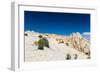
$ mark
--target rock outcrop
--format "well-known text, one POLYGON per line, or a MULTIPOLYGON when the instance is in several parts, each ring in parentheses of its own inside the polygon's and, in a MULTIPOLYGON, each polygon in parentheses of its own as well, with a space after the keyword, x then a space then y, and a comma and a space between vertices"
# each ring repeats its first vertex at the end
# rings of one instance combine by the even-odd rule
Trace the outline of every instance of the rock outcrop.
MULTIPOLYGON (((36 59, 38 60, 37 58, 40 58, 38 57, 40 54, 39 52, 41 52, 41 56, 42 54, 44 57, 47 53, 47 56, 42 58, 44 58, 46 59, 47 58, 48 60, 49 55, 51 60, 53 59, 54 60, 62 59, 60 60, 66 59, 64 60, 69 59, 73 59, 71 58, 75 59, 79 59, 90 58, 90 44, 89 40, 85 39, 79 32, 73 33, 72 34, 68 36, 53 34, 47 34, 46 32, 46 34, 34 32, 28 31, 29 32, 25 32, 25 60, 27 61, 31 60, 31 61, 35 61, 36 59), (39 37, 37 36, 41 35, 47 39, 49 44, 48 43, 49 47, 45 47, 45 45, 43 50, 45 51, 41 51, 40 51, 37 49, 39 45, 38 40, 39 42, 39 37), (36 51, 38 55, 35 55, 36 53, 36 51), (49 51, 52 50, 54 51, 49 51), (33 56, 34 54, 34 57, 33 56), (32 57, 32 60, 31 59, 32 57), (36 58, 35 57, 36 56, 36 58)), ((43 60, 44 59, 39 59, 39 60, 43 60)))

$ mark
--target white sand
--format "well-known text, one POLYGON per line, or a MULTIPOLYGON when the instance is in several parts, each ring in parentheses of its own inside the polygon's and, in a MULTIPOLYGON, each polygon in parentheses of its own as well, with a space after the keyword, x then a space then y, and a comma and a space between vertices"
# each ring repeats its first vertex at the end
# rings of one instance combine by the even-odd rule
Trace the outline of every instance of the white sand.
POLYGON ((69 54, 71 55, 71 59, 74 59, 74 54, 77 54, 78 55, 78 59, 85 59, 89 56, 87 56, 83 53, 78 51, 73 48, 69 47, 64 44, 58 44, 56 40, 54 39, 47 39, 49 40, 50 48, 48 48, 44 47, 44 50, 39 50, 38 49, 37 50, 38 46, 32 44, 33 41, 36 41, 40 39, 36 36, 25 36, 25 60, 26 62, 41 61, 45 61, 60 60, 65 60, 66 59, 66 55, 69 54))

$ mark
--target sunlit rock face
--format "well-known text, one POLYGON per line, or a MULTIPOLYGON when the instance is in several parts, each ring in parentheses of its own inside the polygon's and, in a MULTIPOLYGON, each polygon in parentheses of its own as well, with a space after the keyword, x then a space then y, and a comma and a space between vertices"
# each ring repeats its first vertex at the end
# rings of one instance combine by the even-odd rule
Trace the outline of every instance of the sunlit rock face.
POLYGON ((40 33, 32 31, 27 31, 24 33, 25 39, 25 61, 29 62, 38 61, 47 61, 62 60, 71 60, 75 59, 73 60, 80 59, 86 59, 90 58, 90 41, 84 38, 79 32, 73 33, 72 32, 69 36, 67 35, 68 36, 62 35, 52 34, 44 33, 40 33), (40 43, 39 44, 40 37, 39 39, 39 35, 41 35, 43 39, 44 37, 48 40, 49 44, 49 48, 45 46, 41 46, 43 47, 43 50, 39 50, 38 48, 40 43))
POLYGON ((90 53, 90 44, 89 40, 88 40, 81 35, 81 34, 77 32, 78 33, 73 33, 73 35, 71 37, 71 42, 73 46, 73 48, 77 49, 77 50, 87 54, 89 55, 90 53))

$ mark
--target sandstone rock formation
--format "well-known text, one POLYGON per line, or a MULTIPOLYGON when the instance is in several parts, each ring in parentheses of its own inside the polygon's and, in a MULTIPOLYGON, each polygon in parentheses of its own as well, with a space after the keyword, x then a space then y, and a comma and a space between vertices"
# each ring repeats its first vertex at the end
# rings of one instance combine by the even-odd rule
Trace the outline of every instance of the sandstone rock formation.
POLYGON ((39 61, 44 60, 66 60, 70 55, 71 60, 72 59, 85 59, 90 58, 90 44, 89 40, 85 39, 79 32, 73 33, 68 36, 62 35, 52 34, 44 33, 40 33, 32 31, 31 33, 31 31, 27 31, 26 33, 25 31, 25 36, 26 34, 25 39, 25 60, 28 61, 34 61, 41 60, 39 61), (49 48, 45 47, 44 46, 44 50, 42 51, 37 50, 39 44, 38 41, 39 40, 38 36, 41 35, 46 38, 48 39, 50 47, 49 48), (66 57, 67 54, 67 58, 66 57))

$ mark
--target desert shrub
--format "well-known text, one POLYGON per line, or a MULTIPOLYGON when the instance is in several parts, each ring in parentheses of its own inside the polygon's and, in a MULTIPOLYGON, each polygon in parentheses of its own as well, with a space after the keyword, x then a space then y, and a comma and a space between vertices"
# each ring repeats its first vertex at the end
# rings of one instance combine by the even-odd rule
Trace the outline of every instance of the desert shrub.
POLYGON ((27 32, 26 34, 25 32, 24 36, 28 36, 27 32))
POLYGON ((89 55, 89 53, 87 52, 84 54, 89 55))
POLYGON ((89 56, 90 56, 90 51, 84 53, 89 56))
POLYGON ((41 38, 38 42, 38 49, 43 50, 45 45, 45 41, 42 39, 41 38))
POLYGON ((44 42, 44 46, 48 48, 49 48, 49 42, 47 38, 43 38, 44 42))
POLYGON ((44 36, 40 35, 37 37, 41 38, 44 36))
POLYGON ((70 60, 71 59, 71 55, 69 54, 66 55, 66 60, 70 60))
POLYGON ((66 43, 67 46, 69 46, 69 43, 66 43))
POLYGON ((41 35, 37 36, 41 39, 38 41, 38 49, 39 49, 43 50, 44 48, 44 46, 48 48, 49 48, 49 43, 48 39, 44 37, 41 35))

